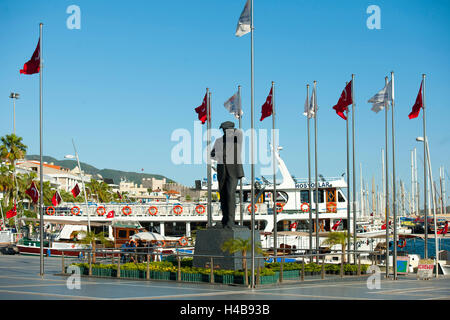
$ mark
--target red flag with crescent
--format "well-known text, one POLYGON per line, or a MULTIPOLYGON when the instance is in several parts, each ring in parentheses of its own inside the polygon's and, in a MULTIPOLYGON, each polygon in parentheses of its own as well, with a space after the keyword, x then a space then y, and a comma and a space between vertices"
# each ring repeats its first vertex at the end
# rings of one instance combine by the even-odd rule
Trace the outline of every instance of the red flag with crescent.
POLYGON ((419 92, 414 105, 410 114, 408 115, 409 119, 417 118, 419 116, 420 110, 423 106, 422 93, 422 89, 423 81, 422 81, 419 92))
POLYGON ((30 60, 24 64, 24 68, 20 70, 20 74, 26 74, 30 75, 32 74, 39 73, 40 69, 40 40, 39 40, 36 48, 30 60))
POLYGON ((272 101, 273 93, 273 88, 271 88, 270 92, 267 98, 265 103, 263 104, 261 112, 261 116, 260 121, 262 121, 267 117, 271 116, 273 111, 273 99, 272 101))
POLYGON ((14 200, 14 207, 6 213, 6 218, 9 219, 17 215, 17 212, 16 203, 14 200))
POLYGON ((62 200, 57 190, 53 196, 51 201, 54 206, 55 206, 59 205, 62 200))
POLYGON ((107 216, 105 217, 108 218, 114 218, 115 213, 113 209, 112 211, 108 212, 107 216))
POLYGON ((195 112, 198 114, 198 118, 202 123, 203 124, 206 122, 207 118, 207 93, 206 93, 203 100, 202 104, 199 107, 195 108, 195 112))
POLYGON ((335 231, 336 231, 342 221, 342 219, 341 219, 333 225, 332 230, 335 231))
POLYGON ((77 183, 76 185, 75 185, 75 186, 71 191, 75 199, 79 194, 80 192, 80 190, 77 183))
POLYGON ((29 189, 26 190, 26 194, 30 196, 33 202, 33 203, 37 203, 37 202, 39 198, 39 193, 33 181, 29 189))
POLYGON ((342 92, 338 102, 333 108, 339 116, 345 120, 347 120, 347 118, 343 112, 347 111, 347 106, 353 103, 352 98, 352 81, 350 81, 342 92))

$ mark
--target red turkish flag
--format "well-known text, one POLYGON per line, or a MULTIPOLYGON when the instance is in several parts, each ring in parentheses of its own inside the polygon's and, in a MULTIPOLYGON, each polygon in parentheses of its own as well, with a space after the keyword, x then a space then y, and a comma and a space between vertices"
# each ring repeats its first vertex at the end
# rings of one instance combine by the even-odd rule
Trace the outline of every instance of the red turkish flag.
POLYGON ((24 68, 20 70, 20 74, 26 74, 30 75, 32 74, 39 73, 40 71, 40 39, 36 48, 30 60, 24 64, 24 68))
POLYGON ((6 218, 8 219, 13 217, 17 215, 17 212, 16 203, 14 203, 14 207, 6 213, 6 218))
POLYGON ((273 97, 272 87, 270 91, 270 92, 266 100, 266 101, 262 107, 262 112, 261 110, 262 115, 261 116, 260 121, 262 121, 267 117, 271 116, 273 111, 273 104, 272 95, 273 97))
POLYGON ((195 108, 195 112, 198 114, 198 118, 202 123, 203 124, 206 122, 207 118, 207 93, 206 93, 203 100, 202 104, 199 107, 195 108))
POLYGON ((62 199, 61 198, 57 190, 51 200, 51 201, 54 206, 55 206, 59 205, 62 199))
POLYGON ((446 235, 448 231, 448 221, 446 221, 445 226, 445 227, 439 230, 438 230, 437 234, 441 234, 446 235))
POLYGON ((347 118, 344 113, 347 109, 348 105, 352 104, 352 81, 350 81, 342 92, 338 102, 333 108, 339 116, 345 120, 347 120, 347 118))
POLYGON ((122 196, 118 190, 117 193, 117 194, 120 200, 122 200, 122 196))
POLYGON ((26 194, 30 196, 33 202, 33 203, 37 203, 37 202, 39 198, 39 193, 33 181, 29 189, 26 190, 26 194))
POLYGON ((412 108, 412 110, 408 117, 409 117, 409 119, 417 118, 419 116, 420 110, 423 106, 422 93, 422 89, 423 81, 422 81, 419 92, 414 105, 412 108))
POLYGON ((80 192, 80 190, 77 183, 76 185, 75 185, 75 186, 71 191, 75 199, 79 194, 80 192))
POLYGON ((108 218, 114 218, 115 213, 113 209, 112 211, 108 212, 107 216, 105 217, 108 218))
POLYGON ((333 225, 332 230, 335 231, 336 231, 342 221, 342 219, 340 220, 333 225))

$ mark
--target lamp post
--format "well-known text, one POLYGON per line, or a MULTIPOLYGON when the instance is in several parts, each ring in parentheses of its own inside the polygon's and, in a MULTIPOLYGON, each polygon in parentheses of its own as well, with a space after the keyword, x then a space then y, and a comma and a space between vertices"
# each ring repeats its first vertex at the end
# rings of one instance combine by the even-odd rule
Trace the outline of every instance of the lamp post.
POLYGON ((8 97, 12 99, 13 99, 13 132, 15 135, 15 102, 18 98, 19 99, 20 94, 18 93, 11 92, 10 96, 8 97))
MULTIPOLYGON (((433 196, 435 193, 435 186, 432 180, 433 180, 430 155, 429 150, 429 146, 428 139, 424 139, 424 137, 418 137, 417 136, 416 141, 420 142, 424 142, 427 153, 427 161, 429 173, 429 177, 431 186, 431 192, 433 196)), ((439 249, 438 242, 436 214, 436 203, 434 195, 433 197, 432 197, 434 201, 433 206, 433 213, 434 223, 435 243, 436 265, 436 277, 438 277, 438 255, 439 249)), ((428 210, 431 210, 430 206, 428 210)), ((431 202, 430 205, 431 207, 431 202)))
POLYGON ((90 217, 88 205, 87 200, 86 189, 82 173, 79 159, 78 154, 76 150, 74 142, 73 143, 73 144, 75 152, 75 156, 71 155, 67 155, 63 158, 70 159, 77 159, 78 167, 81 180, 83 187, 84 194, 85 198, 85 202, 87 215, 88 229, 89 233, 91 231, 90 224, 90 217))

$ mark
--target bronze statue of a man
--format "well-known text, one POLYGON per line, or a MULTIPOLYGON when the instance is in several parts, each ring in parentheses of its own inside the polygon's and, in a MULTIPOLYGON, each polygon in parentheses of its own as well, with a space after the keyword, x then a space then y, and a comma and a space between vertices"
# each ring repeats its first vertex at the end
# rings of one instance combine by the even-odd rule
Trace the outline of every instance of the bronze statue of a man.
POLYGON ((235 224, 236 190, 239 179, 244 177, 244 172, 241 159, 242 139, 242 131, 234 128, 234 122, 228 121, 221 124, 220 128, 224 131, 224 135, 216 140, 211 155, 212 158, 217 161, 217 172, 219 187, 221 209, 222 211, 222 226, 225 228, 232 228, 235 224))

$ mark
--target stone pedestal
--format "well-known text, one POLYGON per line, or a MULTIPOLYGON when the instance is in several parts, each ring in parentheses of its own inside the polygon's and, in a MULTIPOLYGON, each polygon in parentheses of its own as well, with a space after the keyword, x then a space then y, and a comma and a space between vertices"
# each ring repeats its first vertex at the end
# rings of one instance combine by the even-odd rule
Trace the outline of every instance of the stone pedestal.
MULTIPOLYGON (((210 257, 197 257, 197 255, 223 256, 223 258, 214 258, 214 268, 217 269, 238 270, 243 268, 242 263, 242 253, 238 252, 231 254, 228 252, 223 252, 221 248, 224 242, 225 242, 229 239, 251 239, 251 231, 246 227, 237 226, 232 228, 223 228, 220 226, 216 227, 212 227, 205 230, 198 230, 196 239, 193 263, 193 267, 205 267, 209 268, 210 264, 210 257)), ((247 268, 251 268, 251 249, 247 253, 247 268)), ((255 230, 255 245, 261 244, 259 232, 255 230)), ((264 263, 262 259, 255 260, 255 269, 258 265, 258 260, 260 260, 260 266, 263 267, 264 263)), ((262 254, 255 253, 255 257, 262 257, 262 254)))

